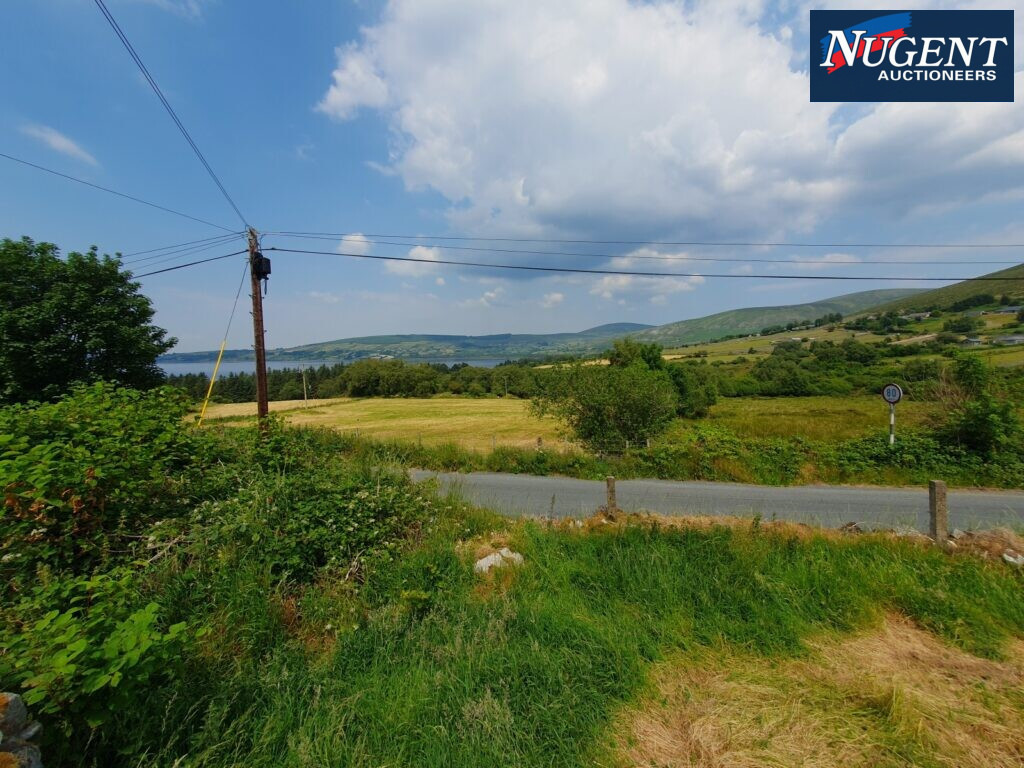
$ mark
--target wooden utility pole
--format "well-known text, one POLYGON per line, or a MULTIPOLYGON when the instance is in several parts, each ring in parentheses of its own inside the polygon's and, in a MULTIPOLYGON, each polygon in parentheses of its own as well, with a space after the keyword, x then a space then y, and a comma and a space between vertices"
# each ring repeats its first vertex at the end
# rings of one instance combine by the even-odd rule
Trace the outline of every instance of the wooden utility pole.
POLYGON ((261 255, 256 231, 250 227, 248 231, 248 240, 252 301, 252 312, 254 332, 254 346, 256 366, 256 392, 259 422, 261 430, 266 429, 266 418, 269 412, 268 399, 264 325, 261 287, 260 282, 268 277, 270 273, 269 260, 261 255))

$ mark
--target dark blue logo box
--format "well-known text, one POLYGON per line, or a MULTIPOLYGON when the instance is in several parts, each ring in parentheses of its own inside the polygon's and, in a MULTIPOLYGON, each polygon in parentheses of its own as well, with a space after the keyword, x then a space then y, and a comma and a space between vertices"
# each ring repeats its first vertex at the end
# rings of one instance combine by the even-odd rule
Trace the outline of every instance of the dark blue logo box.
POLYGON ((811 10, 810 15, 810 101, 816 102, 1014 102, 1013 11, 929 10, 899 11, 835 11, 811 10))

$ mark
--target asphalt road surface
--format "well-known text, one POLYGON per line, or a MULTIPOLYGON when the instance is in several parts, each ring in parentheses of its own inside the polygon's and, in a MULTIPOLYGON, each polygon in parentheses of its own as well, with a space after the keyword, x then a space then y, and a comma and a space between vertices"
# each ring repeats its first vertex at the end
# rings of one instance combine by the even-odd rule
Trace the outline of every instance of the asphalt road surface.
MULTIPOLYGON (((685 515, 725 515, 748 517, 759 515, 764 520, 778 519, 834 527, 853 521, 865 527, 912 528, 928 532, 928 488, 893 488, 830 486, 775 487, 728 483, 645 480, 619 480, 616 485, 618 507, 625 510, 685 515)), ((417 481, 437 476, 442 492, 454 491, 473 504, 514 516, 585 517, 605 503, 605 482, 566 478, 490 473, 438 473, 416 470, 411 475, 417 481)), ((994 491, 949 491, 949 527, 967 530, 1006 525, 1024 527, 1024 492, 994 491)))

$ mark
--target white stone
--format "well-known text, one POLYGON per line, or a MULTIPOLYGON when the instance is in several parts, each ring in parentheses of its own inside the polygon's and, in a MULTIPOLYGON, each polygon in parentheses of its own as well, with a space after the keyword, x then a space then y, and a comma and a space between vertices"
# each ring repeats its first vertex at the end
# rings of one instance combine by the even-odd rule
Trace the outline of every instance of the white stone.
POLYGON ((1003 559, 1008 563, 1020 567, 1024 567, 1024 556, 1011 551, 1008 551, 1003 553, 1003 559))
POLYGON ((523 565, 524 559, 522 555, 507 548, 503 548, 499 551, 481 558, 474 564, 474 571, 479 574, 487 573, 493 568, 499 568, 511 565, 523 565))

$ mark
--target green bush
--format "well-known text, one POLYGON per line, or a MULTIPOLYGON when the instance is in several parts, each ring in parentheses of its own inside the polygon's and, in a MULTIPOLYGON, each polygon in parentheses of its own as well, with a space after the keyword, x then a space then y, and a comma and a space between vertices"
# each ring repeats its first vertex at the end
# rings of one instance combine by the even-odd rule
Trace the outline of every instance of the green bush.
POLYGON ((432 503, 426 496, 414 491, 404 477, 380 473, 375 480, 363 480, 356 473, 341 478, 337 472, 294 471, 286 474, 258 473, 229 498, 199 505, 193 520, 196 552, 221 559, 237 559, 266 568, 274 578, 307 582, 323 567, 348 569, 358 558, 392 549, 412 526, 423 523, 431 513, 432 503))
POLYGON ((617 453, 643 442, 664 432, 675 415, 678 404, 675 388, 666 371, 649 369, 645 364, 639 362, 626 366, 589 366, 578 364, 559 370, 549 383, 547 390, 533 401, 534 412, 540 415, 552 414, 568 425, 577 439, 596 451, 617 453))
POLYGON ((6 497, 0 518, 0 549, 7 553, 0 565, 0 575, 10 590, 41 565, 83 574, 110 557, 124 559, 135 547, 138 535, 153 521, 182 513, 182 474, 201 451, 199 438, 182 421, 189 404, 179 391, 163 388, 144 393, 100 383, 79 387, 55 403, 11 406, 0 409, 0 485, 6 497))
POLYGON ((179 655, 185 636, 185 622, 164 626, 157 602, 144 602, 139 594, 137 575, 125 567, 86 577, 51 576, 32 586, 11 609, 1 614, 0 635, 0 680, 22 689, 26 703, 37 713, 56 716, 66 732, 85 727, 94 728, 146 697, 149 686, 166 677, 179 655))
POLYGON ((711 369, 707 366, 672 364, 666 368, 675 387, 679 401, 677 411, 679 415, 692 418, 706 417, 709 413, 711 406, 717 402, 718 389, 716 381, 711 369))

